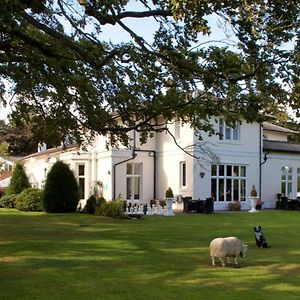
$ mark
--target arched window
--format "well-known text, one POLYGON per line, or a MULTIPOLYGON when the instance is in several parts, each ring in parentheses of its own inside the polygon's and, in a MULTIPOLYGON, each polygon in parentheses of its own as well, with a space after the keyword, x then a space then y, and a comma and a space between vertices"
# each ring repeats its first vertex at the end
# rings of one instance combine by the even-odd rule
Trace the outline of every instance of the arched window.
POLYGON ((285 166, 281 168, 281 193, 286 196, 286 197, 291 198, 292 194, 292 167, 286 166, 285 166))

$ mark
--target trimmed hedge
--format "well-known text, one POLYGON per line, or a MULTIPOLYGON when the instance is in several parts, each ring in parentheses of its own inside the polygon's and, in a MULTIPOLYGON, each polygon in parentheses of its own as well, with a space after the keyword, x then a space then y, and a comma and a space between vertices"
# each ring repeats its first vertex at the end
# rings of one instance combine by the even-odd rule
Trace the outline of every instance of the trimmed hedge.
POLYGON ((42 203, 43 191, 39 189, 33 188, 29 188, 24 190, 18 195, 17 196, 15 200, 15 206, 18 210, 23 211, 42 211, 42 203))

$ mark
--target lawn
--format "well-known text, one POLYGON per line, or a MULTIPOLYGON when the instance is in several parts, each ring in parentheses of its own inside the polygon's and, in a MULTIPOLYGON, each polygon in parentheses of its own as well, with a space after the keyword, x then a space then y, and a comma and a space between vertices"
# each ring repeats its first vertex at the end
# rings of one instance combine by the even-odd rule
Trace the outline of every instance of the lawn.
POLYGON ((276 300, 299 299, 300 291, 300 212, 292 211, 263 211, 253 214, 241 212, 216 213, 209 215, 197 214, 168 217, 146 217, 141 220, 117 220, 81 214, 60 214, 26 213, 11 209, 0 209, 0 299, 7 300, 62 299, 103 299, 108 300, 159 299, 206 299, 231 299, 272 299, 276 300), (208 248, 211 238, 234 235, 249 244, 245 259, 239 259, 240 263, 239 268, 231 265, 225 267, 211 266, 208 248), (262 225, 271 249, 256 249, 253 230, 254 225, 262 225))

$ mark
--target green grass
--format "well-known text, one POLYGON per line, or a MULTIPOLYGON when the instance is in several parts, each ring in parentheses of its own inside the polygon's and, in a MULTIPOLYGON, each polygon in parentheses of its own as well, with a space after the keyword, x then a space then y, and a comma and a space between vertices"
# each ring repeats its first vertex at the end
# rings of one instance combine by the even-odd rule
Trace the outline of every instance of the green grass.
POLYGON ((107 300, 130 299, 154 300, 183 299, 220 299, 224 300, 229 299, 270 299, 274 300, 299 299, 300 289, 300 212, 290 211, 262 211, 256 214, 241 212, 188 215, 180 215, 172 217, 147 217, 142 220, 117 220, 81 214, 60 214, 26 213, 11 209, 0 209, 0 300, 66 299, 103 299, 107 300), (229 235, 237 236, 249 245, 246 258, 240 260, 240 267, 229 265, 224 268, 219 266, 211 267, 208 246, 212 238, 229 235), (253 231, 254 225, 262 225, 271 249, 256 249, 253 231))

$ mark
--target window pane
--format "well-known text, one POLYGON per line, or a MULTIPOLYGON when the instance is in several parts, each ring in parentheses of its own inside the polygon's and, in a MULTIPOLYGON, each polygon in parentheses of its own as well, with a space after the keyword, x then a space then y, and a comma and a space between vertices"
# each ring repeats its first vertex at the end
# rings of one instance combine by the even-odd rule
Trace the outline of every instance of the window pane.
POLYGON ((126 199, 129 200, 131 199, 132 191, 132 177, 127 177, 126 188, 127 188, 126 191, 126 199))
POLYGON ((235 179, 234 181, 233 194, 233 200, 235 201, 239 201, 239 180, 235 179))
POLYGON ((219 176, 224 176, 224 165, 219 165, 219 176))
POLYGON ((226 182, 226 201, 231 201, 232 199, 232 181, 231 179, 227 179, 226 182))
POLYGON ((300 176, 298 176, 297 179, 297 197, 300 197, 300 176))
POLYGON ((211 196, 215 201, 219 199, 216 199, 217 191, 217 179, 212 179, 211 182, 211 196))
POLYGON ((232 131, 231 127, 226 126, 225 131, 225 139, 227 140, 231 140, 231 129, 232 131))
POLYGON ((246 167, 245 166, 241 166, 240 169, 241 174, 239 175, 242 177, 246 177, 246 167))
POLYGON ((219 119, 219 139, 222 140, 223 140, 224 132, 224 121, 223 119, 219 119))
POLYGON ((239 166, 234 166, 234 176, 237 177, 239 176, 239 166))
POLYGON ((132 169, 132 164, 127 164, 127 174, 132 174, 133 168, 132 169))
POLYGON ((79 178, 79 193, 80 199, 84 199, 85 197, 85 179, 83 178, 79 178))
POLYGON ((141 173, 141 164, 134 164, 134 174, 136 175, 140 175, 141 173))
POLYGON ((180 174, 181 180, 181 186, 186 186, 186 164, 185 162, 181 162, 181 167, 180 165, 181 172, 181 176, 180 174))
POLYGON ((292 184, 290 181, 287 186, 288 191, 287 192, 287 197, 290 198, 291 198, 292 192, 292 184))
POLYGON ((219 201, 224 201, 224 179, 219 179, 219 201))
POLYGON ((82 165, 78 165, 78 175, 80 176, 84 176, 85 174, 85 168, 84 167, 86 166, 82 165))
POLYGON ((285 197, 286 193, 286 188, 285 190, 286 185, 285 182, 282 182, 281 185, 281 191, 282 195, 284 195, 285 197))
POLYGON ((140 198, 140 177, 134 177, 134 198, 135 200, 139 200, 140 198))
POLYGON ((232 166, 231 165, 227 165, 226 168, 226 172, 227 176, 232 176, 232 166))
POLYGON ((217 165, 212 165, 211 168, 211 176, 216 176, 217 174, 217 165))
POLYGON ((246 201, 246 180, 242 180, 240 181, 241 185, 240 200, 242 201, 246 201))
POLYGON ((233 140, 239 140, 239 124, 238 121, 235 125, 235 128, 233 128, 233 140))

